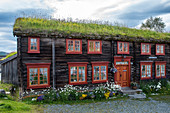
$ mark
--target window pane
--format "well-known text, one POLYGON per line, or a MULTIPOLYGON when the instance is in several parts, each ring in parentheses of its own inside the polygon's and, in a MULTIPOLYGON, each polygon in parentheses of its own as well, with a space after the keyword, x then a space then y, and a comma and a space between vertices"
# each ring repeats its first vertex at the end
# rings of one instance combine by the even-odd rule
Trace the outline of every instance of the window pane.
POLYGON ((145 70, 145 65, 142 65, 142 77, 146 77, 145 70))
POLYGON ((106 80, 106 66, 101 66, 101 80, 106 80))
POLYGON ((157 45, 157 53, 159 53, 159 45, 157 45))
POLYGON ((47 84, 47 68, 40 68, 40 84, 47 84))
POLYGON ((94 44, 91 40, 89 43, 90 48, 89 46, 89 51, 94 51, 94 44))
POLYGON ((99 80, 99 66, 94 66, 94 80, 99 80))
POLYGON ((145 52, 145 44, 142 44, 142 52, 145 52))
POLYGON ((149 45, 146 45, 146 52, 149 53, 149 45))
POLYGON ((163 46, 164 47, 162 44, 161 49, 161 53, 163 53, 163 48, 164 50, 163 46))
POLYGON ((37 50, 37 39, 31 39, 31 48, 30 46, 31 50, 37 50))
POLYGON ((71 67, 71 82, 77 82, 77 67, 71 67))
POLYGON ((160 76, 160 65, 156 65, 156 74, 157 72, 156 76, 160 76))
POLYGON ((79 67, 79 81, 85 81, 85 67, 79 67))
POLYGON ((38 83, 38 69, 36 68, 29 68, 29 74, 30 78, 29 82, 31 82, 28 84, 33 85, 37 85, 38 83))
POLYGON ((75 41, 75 51, 80 51, 80 41, 75 41))
POLYGON ((68 43, 68 51, 73 51, 73 41, 69 40, 68 43))
POLYGON ((149 65, 147 65, 147 77, 151 77, 151 66, 149 65))
POLYGON ((100 42, 95 42, 95 51, 100 51, 100 42))
POLYGON ((128 50, 127 43, 124 43, 124 51, 127 52, 128 50))
POLYGON ((121 51, 123 51, 122 43, 118 43, 119 45, 119 51, 123 52, 121 51))
POLYGON ((165 76, 165 65, 161 65, 161 76, 165 76))

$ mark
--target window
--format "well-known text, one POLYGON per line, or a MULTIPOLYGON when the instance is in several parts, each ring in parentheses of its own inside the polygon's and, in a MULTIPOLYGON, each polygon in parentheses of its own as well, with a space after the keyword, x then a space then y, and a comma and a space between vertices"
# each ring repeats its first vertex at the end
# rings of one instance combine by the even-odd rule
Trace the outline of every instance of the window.
POLYGON ((27 67, 27 89, 43 88, 50 87, 50 63, 26 63, 27 67))
POLYGON ((82 54, 82 40, 78 39, 66 39, 66 54, 82 54))
POLYGON ((100 40, 88 40, 88 54, 102 54, 102 41, 100 40))
POLYGON ((87 66, 88 62, 68 62, 69 74, 69 84, 74 85, 83 84, 87 84, 87 66))
POLYGON ((165 44, 156 44, 156 55, 165 55, 165 44))
POLYGON ((166 62, 164 61, 156 61, 155 64, 155 68, 156 72, 155 70, 156 78, 166 78, 166 62))
POLYGON ((127 42, 122 42, 118 41, 117 43, 118 47, 117 45, 118 49, 117 52, 118 50, 117 54, 129 54, 129 43, 127 42))
POLYGON ((151 44, 147 43, 141 43, 141 55, 151 55, 151 44))
POLYGON ((28 37, 28 53, 40 53, 40 42, 39 38, 32 37, 28 37))
POLYGON ((108 63, 110 62, 92 62, 92 83, 96 83, 107 82, 108 80, 108 63))
POLYGON ((141 74, 140 72, 141 75, 141 79, 148 79, 152 78, 152 62, 142 62, 141 61, 140 66, 141 74))

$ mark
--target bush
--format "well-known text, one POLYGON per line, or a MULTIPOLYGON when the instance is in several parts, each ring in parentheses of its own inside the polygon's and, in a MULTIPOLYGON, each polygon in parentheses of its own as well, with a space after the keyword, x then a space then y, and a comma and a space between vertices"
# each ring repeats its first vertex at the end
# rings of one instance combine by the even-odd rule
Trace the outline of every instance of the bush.
POLYGON ((162 80, 157 79, 156 80, 142 81, 140 81, 140 87, 143 91, 144 93, 150 95, 152 93, 166 94, 170 94, 170 86, 167 80, 165 79, 160 79, 162 80))

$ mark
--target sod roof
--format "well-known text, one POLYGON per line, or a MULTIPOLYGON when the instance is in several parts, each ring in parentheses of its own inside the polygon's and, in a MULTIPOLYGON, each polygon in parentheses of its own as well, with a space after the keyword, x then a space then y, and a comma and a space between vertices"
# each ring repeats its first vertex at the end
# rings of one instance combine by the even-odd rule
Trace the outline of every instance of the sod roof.
POLYGON ((125 27, 115 26, 110 25, 106 24, 86 23, 88 22, 83 23, 82 21, 76 22, 69 22, 58 20, 39 19, 37 18, 17 18, 13 27, 13 31, 14 35, 19 36, 40 36, 40 38, 43 34, 43 38, 45 36, 50 37, 63 37, 82 38, 102 39, 111 40, 119 40, 134 41, 153 42, 165 42, 169 43, 170 41, 170 33, 161 33, 153 31, 148 30, 134 29, 125 27))

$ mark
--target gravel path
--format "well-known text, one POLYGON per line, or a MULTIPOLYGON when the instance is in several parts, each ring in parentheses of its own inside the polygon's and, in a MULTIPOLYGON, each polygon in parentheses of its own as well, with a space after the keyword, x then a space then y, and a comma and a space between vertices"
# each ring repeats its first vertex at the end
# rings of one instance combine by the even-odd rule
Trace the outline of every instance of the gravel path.
POLYGON ((100 102, 87 104, 81 105, 75 104, 77 105, 67 105, 69 104, 62 105, 56 104, 58 105, 48 105, 46 110, 43 111, 46 113, 170 113, 170 103, 166 103, 158 101, 153 100, 145 101, 144 100, 140 101, 141 100, 134 100, 128 99, 126 100, 119 100, 104 102, 100 102))

